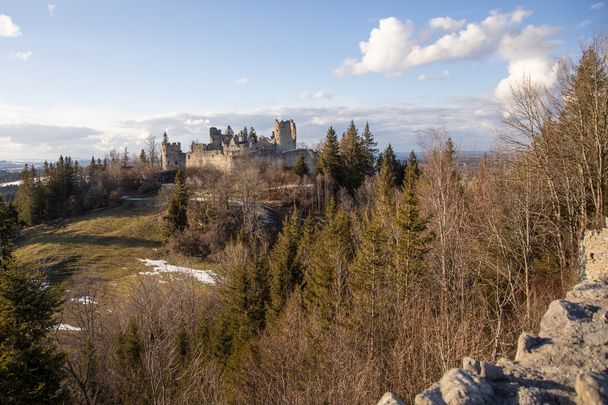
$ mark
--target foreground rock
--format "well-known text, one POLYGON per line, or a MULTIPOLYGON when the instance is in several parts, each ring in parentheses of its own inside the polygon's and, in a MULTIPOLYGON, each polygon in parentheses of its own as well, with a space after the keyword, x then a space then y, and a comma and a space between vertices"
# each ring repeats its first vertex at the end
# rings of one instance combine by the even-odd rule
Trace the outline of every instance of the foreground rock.
POLYGON ((564 299, 552 302, 542 320, 538 336, 524 333, 520 336, 515 360, 501 359, 495 364, 468 358, 463 359, 462 368, 449 370, 440 381, 415 397, 415 405, 478 404, 608 404, 608 228, 600 232, 588 232, 582 244, 581 254, 584 273, 583 281, 572 289, 564 299))

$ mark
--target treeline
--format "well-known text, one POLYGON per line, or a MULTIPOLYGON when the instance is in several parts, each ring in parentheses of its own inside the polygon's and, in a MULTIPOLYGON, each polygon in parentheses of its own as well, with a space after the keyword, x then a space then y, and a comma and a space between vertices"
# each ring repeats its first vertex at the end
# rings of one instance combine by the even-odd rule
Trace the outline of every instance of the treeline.
POLYGON ((26 165, 21 174, 21 183, 18 189, 14 203, 19 215, 19 221, 29 226, 46 221, 80 214, 89 210, 106 206, 116 202, 123 196, 132 193, 139 194, 155 190, 158 186, 154 167, 149 165, 144 150, 138 164, 131 166, 127 149, 121 158, 113 151, 109 157, 102 160, 93 157, 89 165, 83 168, 80 164, 69 157, 60 156, 58 161, 54 163, 45 162, 41 168, 30 167, 26 165))

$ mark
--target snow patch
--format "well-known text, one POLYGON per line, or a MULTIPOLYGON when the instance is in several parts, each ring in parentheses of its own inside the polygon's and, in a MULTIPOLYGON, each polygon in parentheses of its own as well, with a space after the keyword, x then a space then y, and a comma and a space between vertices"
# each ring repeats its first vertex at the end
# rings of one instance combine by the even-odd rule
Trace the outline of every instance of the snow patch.
POLYGON ((203 283, 210 284, 216 284, 216 275, 207 270, 200 270, 177 266, 168 264, 165 260, 138 259, 145 264, 145 266, 154 268, 153 271, 141 272, 138 274, 145 275, 158 275, 162 273, 180 273, 188 275, 203 283))
POLYGON ((76 302, 86 304, 96 304, 98 303, 91 298, 92 297, 86 296, 82 296, 80 297, 71 298, 70 301, 72 302, 76 302))
POLYGON ((81 328, 76 326, 74 326, 67 324, 62 324, 64 323, 60 324, 59 324, 57 328, 58 330, 69 331, 81 331, 81 328))
POLYGON ((22 182, 21 180, 17 180, 17 181, 10 182, 0 183, 0 187, 17 186, 19 186, 22 182))

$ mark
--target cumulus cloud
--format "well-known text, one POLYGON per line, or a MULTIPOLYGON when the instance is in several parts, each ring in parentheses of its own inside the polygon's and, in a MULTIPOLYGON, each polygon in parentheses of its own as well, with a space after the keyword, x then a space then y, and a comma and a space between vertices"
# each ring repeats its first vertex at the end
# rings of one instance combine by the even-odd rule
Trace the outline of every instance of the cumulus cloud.
POLYGON ((446 79, 450 77, 450 73, 448 70, 444 70, 444 71, 436 75, 430 75, 430 76, 426 74, 421 74, 417 77, 418 81, 436 80, 441 80, 446 79))
POLYGON ((357 75, 372 72, 379 72, 387 74, 399 74, 403 68, 404 58, 410 51, 414 42, 414 25, 412 21, 408 20, 403 22, 394 17, 379 20, 379 27, 372 30, 368 41, 363 41, 359 43, 359 47, 362 54, 362 59, 358 62, 354 59, 348 57, 341 66, 333 72, 337 75, 341 75, 349 73, 357 75))
POLYGON ((456 31, 462 28, 466 24, 466 20, 462 19, 463 20, 456 20, 450 17, 440 17, 434 18, 429 21, 429 27, 432 29, 437 30, 452 31, 456 31))
POLYGON ((2 14, 0 17, 0 37, 15 37, 21 35, 20 27, 14 23, 11 17, 7 15, 2 14))
POLYGON ((54 16, 55 11, 57 6, 54 4, 48 4, 48 11, 50 15, 50 16, 54 16))
POLYGON ((317 99, 315 100, 324 99, 330 99, 334 96, 330 93, 322 90, 314 91, 310 91, 306 90, 301 92, 300 91, 299 98, 304 99, 317 99))
POLYGON ((248 83, 249 79, 246 77, 240 77, 235 80, 235 84, 239 85, 243 85, 248 83))
POLYGON ((26 61, 30 59, 32 55, 31 51, 20 51, 16 52, 10 52, 9 55, 9 59, 12 60, 17 60, 26 61))
MULTIPOLYGON (((457 21, 449 17, 440 17, 429 20, 429 27, 433 30, 454 30, 438 37, 432 37, 429 41, 425 41, 424 29, 417 32, 410 20, 403 22, 394 17, 380 19, 378 28, 372 29, 368 40, 360 43, 361 59, 348 58, 333 72, 337 75, 351 74, 356 75, 375 72, 391 76, 401 75, 414 67, 441 62, 465 60, 478 60, 485 57, 493 56, 507 61, 509 74, 505 81, 512 83, 521 78, 523 72, 529 74, 531 80, 540 80, 543 84, 552 85, 552 65, 550 55, 556 44, 550 38, 558 32, 556 27, 530 25, 522 27, 523 21, 531 15, 531 10, 517 9, 511 12, 491 11, 487 17, 480 21, 466 24, 464 20, 457 21)), ((500 97, 505 96, 504 88, 508 85, 501 83, 496 95, 500 97)), ((423 79, 428 79, 427 75, 422 75, 423 79)))
POLYGON ((596 12, 602 9, 604 5, 604 3, 603 2, 599 2, 590 6, 590 10, 596 12))

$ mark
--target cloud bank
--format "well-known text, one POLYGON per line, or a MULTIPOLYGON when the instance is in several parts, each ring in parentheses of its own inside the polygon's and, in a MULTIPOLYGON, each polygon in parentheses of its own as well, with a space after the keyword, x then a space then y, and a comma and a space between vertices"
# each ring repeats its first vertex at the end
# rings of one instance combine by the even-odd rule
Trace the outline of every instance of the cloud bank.
MULTIPOLYGON (((28 158, 33 159, 55 159, 61 154, 79 158, 88 158, 92 155, 103 156, 112 149, 122 150, 126 145, 133 153, 143 148, 146 137, 151 134, 159 139, 166 130, 172 141, 179 141, 186 146, 192 141, 208 142, 209 127, 225 128, 229 124, 236 130, 246 126, 253 126, 259 134, 270 136, 274 119, 294 119, 298 132, 298 142, 315 147, 324 137, 330 124, 339 132, 345 130, 352 118, 360 128, 368 121, 377 140, 382 148, 390 142, 397 151, 407 151, 418 148, 419 132, 433 125, 445 125, 459 147, 469 150, 486 150, 493 145, 496 128, 500 125, 500 105, 484 99, 470 98, 461 98, 456 100, 448 100, 445 106, 422 106, 410 104, 363 106, 279 106, 236 111, 191 113, 184 112, 115 120, 103 128, 38 124, 0 124, 0 159, 28 158)), ((19 109, 12 108, 11 113, 14 119, 19 119, 19 109)), ((0 105, 0 122, 4 121, 3 110, 0 105)))

